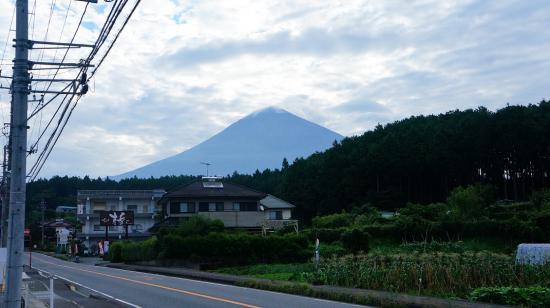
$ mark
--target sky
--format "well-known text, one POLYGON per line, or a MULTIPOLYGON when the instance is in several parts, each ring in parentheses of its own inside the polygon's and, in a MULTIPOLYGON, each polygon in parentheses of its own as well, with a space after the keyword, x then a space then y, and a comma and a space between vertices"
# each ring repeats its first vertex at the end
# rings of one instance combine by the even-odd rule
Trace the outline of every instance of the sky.
MULTIPOLYGON (((261 108, 276 106, 347 136, 359 135, 375 126, 419 114, 433 114, 482 106, 495 110, 510 104, 527 104, 550 98, 550 2, 542 0, 461 1, 357 1, 301 0, 275 1, 143 0, 90 85, 90 92, 82 98, 39 177, 58 175, 99 176, 116 175, 183 151, 205 140, 239 119, 261 108)), ((85 2, 65 0, 29 0, 33 13, 31 33, 35 39, 69 41, 85 6, 85 2)), ((15 0, 0 0, 0 61, 3 75, 11 74, 13 32, 8 31, 15 0)), ((93 43, 98 34, 112 4, 101 1, 89 5, 75 40, 80 43, 93 43)), ((35 140, 55 109, 49 109, 30 120, 29 142, 35 140)), ((0 117, 4 123, 9 121, 9 93, 0 89, 0 117)), ((78 61, 85 51, 75 49, 66 59, 78 61)), ((62 52, 48 51, 42 58, 60 59, 62 52)), ((41 57, 40 53, 34 50, 31 57, 41 57)), ((70 76, 69 70, 58 77, 70 76)), ((1 85, 6 86, 6 79, 0 79, 1 85)))

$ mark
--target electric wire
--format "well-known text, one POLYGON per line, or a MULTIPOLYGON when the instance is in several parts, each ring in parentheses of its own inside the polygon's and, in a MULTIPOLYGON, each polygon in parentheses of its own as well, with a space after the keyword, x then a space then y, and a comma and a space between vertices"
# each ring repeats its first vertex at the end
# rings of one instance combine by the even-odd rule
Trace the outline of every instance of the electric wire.
MULTIPOLYGON (((82 96, 75 93, 69 95, 65 95, 56 112, 46 127, 41 135, 41 137, 50 125, 62 106, 64 106, 63 110, 58 118, 57 125, 53 129, 44 148, 32 167, 28 176, 30 181, 34 181, 40 172, 64 130, 69 120, 80 100, 82 96), (73 99, 76 95, 76 100, 73 99)), ((112 8, 106 21, 104 24, 96 42, 95 48, 91 51, 84 63, 90 64, 101 48, 104 43, 108 40, 110 33, 128 1, 124 0, 122 1, 116 1, 112 8)), ((106 50, 95 67, 91 74, 87 79, 88 82, 91 79, 108 55, 139 4, 142 0, 136 0, 135 4, 117 32, 113 40, 110 41, 106 50)), ((88 66, 84 65, 77 76, 81 76, 88 70, 88 66)), ((31 115, 31 117, 44 108, 44 106, 39 110, 35 110, 31 115)))

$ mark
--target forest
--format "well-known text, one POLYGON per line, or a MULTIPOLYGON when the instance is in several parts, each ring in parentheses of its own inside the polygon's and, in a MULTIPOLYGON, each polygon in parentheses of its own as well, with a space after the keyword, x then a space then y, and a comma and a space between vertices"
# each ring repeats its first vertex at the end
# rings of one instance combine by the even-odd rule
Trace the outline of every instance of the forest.
MULTIPOLYGON (((482 107, 460 111, 456 110, 442 114, 414 116, 384 125, 379 125, 359 136, 349 137, 334 143, 330 149, 290 162, 284 159, 280 169, 257 171, 251 175, 234 173, 225 176, 227 180, 278 196, 296 205, 294 216, 307 225, 317 216, 352 210, 366 205, 382 210, 393 210, 404 207, 409 203, 426 204, 445 201, 454 188, 478 184, 491 186, 498 200, 527 200, 532 192, 550 186, 550 101, 543 100, 539 103, 522 106, 507 106, 494 112, 482 107)), ((181 175, 144 179, 134 178, 116 181, 107 178, 71 177, 56 176, 50 179, 40 179, 27 184, 27 212, 37 212, 41 200, 45 200, 51 217, 56 206, 75 204, 77 189, 147 189, 162 188, 170 190, 198 179, 198 177, 181 175)))

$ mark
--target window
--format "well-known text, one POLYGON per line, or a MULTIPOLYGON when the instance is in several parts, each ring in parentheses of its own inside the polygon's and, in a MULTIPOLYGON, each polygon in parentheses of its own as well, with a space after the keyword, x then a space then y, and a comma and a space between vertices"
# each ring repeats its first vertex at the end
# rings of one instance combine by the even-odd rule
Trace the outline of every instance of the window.
POLYGON ((270 211, 269 214, 269 219, 272 220, 282 220, 282 211, 278 210, 279 211, 270 211))
POLYGON ((132 225, 132 232, 142 232, 143 230, 143 225, 141 224, 134 224, 136 225, 132 225))
POLYGON ((228 202, 229 203, 224 203, 223 207, 224 209, 224 211, 234 211, 234 208, 233 204, 228 202))
POLYGON ((199 205, 199 212, 208 212, 209 210, 209 204, 206 202, 200 202, 199 205))
POLYGON ((222 202, 200 202, 199 205, 199 212, 209 212, 224 211, 224 203, 222 202))
POLYGON ((175 202, 170 202, 169 205, 170 214, 175 214, 179 213, 179 204, 175 202))
POLYGON ((107 209, 106 206, 106 202, 100 202, 94 201, 92 206, 92 210, 94 214, 100 213, 99 212, 99 211, 103 211, 107 209))
POLYGON ((257 203, 255 202, 241 202, 240 205, 240 211, 257 211, 257 203))
POLYGON ((171 214, 184 213, 194 213, 195 211, 195 203, 193 202, 176 202, 172 201, 171 203, 170 201, 170 212, 171 214))
POLYGON ((179 203, 179 212, 182 213, 194 213, 195 211, 195 204, 192 202, 183 202, 179 203))
POLYGON ((93 210, 106 210, 106 202, 102 202, 94 201, 93 204, 93 210))
POLYGON ((233 210, 236 211, 240 211, 240 203, 236 202, 234 203, 233 204, 233 210))
MULTIPOLYGON (((94 225, 93 230, 96 231, 105 231, 105 226, 101 225, 94 225)), ((117 231, 119 230, 118 226, 109 226, 109 231, 117 231)))
POLYGON ((136 212, 137 210, 137 205, 127 205, 127 210, 130 211, 130 210, 136 212))

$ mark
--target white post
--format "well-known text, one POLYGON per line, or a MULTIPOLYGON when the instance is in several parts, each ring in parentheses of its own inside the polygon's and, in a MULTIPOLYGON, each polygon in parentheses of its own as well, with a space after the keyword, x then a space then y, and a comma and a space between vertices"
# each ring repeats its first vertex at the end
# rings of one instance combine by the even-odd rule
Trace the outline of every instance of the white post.
POLYGON ((50 308, 54 308, 54 276, 51 276, 50 279, 50 308))

